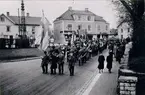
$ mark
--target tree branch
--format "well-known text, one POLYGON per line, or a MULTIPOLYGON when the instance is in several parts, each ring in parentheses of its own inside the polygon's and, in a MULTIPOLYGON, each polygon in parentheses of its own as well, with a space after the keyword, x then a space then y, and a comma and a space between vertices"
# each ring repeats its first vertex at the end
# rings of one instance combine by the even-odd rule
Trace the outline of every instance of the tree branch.
POLYGON ((120 1, 128 11, 131 15, 132 16, 134 17, 135 15, 133 11, 129 6, 125 0, 120 0, 120 1))

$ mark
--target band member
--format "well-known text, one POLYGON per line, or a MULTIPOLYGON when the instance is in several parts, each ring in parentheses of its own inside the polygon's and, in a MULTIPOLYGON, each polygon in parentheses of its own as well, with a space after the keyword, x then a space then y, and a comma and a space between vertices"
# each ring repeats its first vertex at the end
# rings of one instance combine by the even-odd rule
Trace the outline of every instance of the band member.
POLYGON ((55 48, 54 46, 51 52, 51 68, 50 66, 51 70, 51 74, 56 74, 57 65, 58 59, 58 52, 55 48))
POLYGON ((75 65, 73 53, 70 53, 68 57, 68 61, 69 65, 68 65, 70 73, 70 76, 73 76, 74 74, 74 67, 75 65))
POLYGON ((59 58, 58 56, 59 59, 58 64, 59 74, 63 74, 64 68, 64 55, 62 51, 59 53, 59 58))
POLYGON ((47 52, 45 50, 44 53, 45 54, 43 58, 42 59, 41 65, 43 73, 46 73, 44 74, 48 73, 48 63, 49 57, 47 56, 47 52))
POLYGON ((104 65, 105 58, 103 54, 102 56, 102 52, 99 56, 98 61, 99 63, 98 67, 99 71, 100 74, 102 70, 103 73, 104 65))

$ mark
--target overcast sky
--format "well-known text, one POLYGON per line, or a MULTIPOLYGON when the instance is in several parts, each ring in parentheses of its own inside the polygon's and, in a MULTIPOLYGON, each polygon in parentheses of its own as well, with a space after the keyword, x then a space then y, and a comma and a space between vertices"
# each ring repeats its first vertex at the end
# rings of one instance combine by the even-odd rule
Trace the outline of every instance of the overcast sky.
MULTIPOLYGON (((42 8, 44 11, 44 13, 48 20, 53 24, 53 21, 68 9, 69 6, 72 6, 73 9, 78 10, 84 10, 86 8, 90 8, 88 9, 97 15, 101 16, 107 21, 110 23, 110 27, 112 28, 116 28, 117 24, 116 14, 115 9, 111 3, 111 0, 73 0, 75 1, 71 0, 24 0, 25 6, 25 10, 26 14, 28 11, 30 14, 30 16, 42 16, 42 8)), ((7 13, 5 12, 10 12, 10 15, 18 15, 18 8, 22 7, 21 6, 21 0, 0 0, 0 14, 4 13, 5 14, 7 13)))

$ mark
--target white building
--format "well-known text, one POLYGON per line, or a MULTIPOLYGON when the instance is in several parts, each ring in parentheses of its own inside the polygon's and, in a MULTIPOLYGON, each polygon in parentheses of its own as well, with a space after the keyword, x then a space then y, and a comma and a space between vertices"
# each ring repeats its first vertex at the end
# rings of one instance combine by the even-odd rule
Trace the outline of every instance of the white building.
POLYGON ((88 8, 85 8, 85 10, 73 10, 72 7, 69 7, 67 11, 65 12, 54 21, 54 32, 56 33, 60 33, 60 32, 64 34, 65 35, 69 33, 70 32, 74 31, 79 34, 84 34, 86 33, 92 37, 90 38, 94 37, 97 37, 97 34, 109 33, 109 23, 106 22, 102 17, 98 16, 90 11, 89 12, 88 8))
MULTIPOLYGON (((17 16, 11 16, 9 12, 7 12, 7 15, 3 14, 0 15, 0 37, 3 38, 10 38, 10 37, 15 39, 20 34, 19 31, 19 24, 20 26, 19 21, 19 17, 17 16)), ((41 21, 41 17, 33 17, 28 14, 30 13, 27 13, 27 16, 25 18, 26 24, 25 22, 26 26, 26 35, 30 38, 35 38, 35 36, 36 32, 40 32, 39 30, 41 21)))
POLYGON ((118 38, 121 39, 125 39, 129 37, 130 39, 131 37, 132 32, 132 28, 130 28, 129 24, 126 22, 128 21, 123 21, 117 26, 118 38))

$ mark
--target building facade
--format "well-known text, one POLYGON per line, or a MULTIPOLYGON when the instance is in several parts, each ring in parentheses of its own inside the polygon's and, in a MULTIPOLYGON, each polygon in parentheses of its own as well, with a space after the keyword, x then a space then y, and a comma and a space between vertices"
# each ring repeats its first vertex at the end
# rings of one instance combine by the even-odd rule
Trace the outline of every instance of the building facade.
POLYGON ((109 23, 106 22, 102 17, 98 16, 90 11, 89 12, 88 8, 85 8, 85 10, 73 10, 72 7, 69 7, 67 11, 65 12, 54 21, 54 32, 60 33, 60 32, 64 34, 64 35, 71 34, 73 33, 71 32, 74 32, 80 35, 86 34, 86 33, 90 35, 92 35, 92 37, 97 37, 98 34, 108 33, 109 31, 109 23))
POLYGON ((129 23, 128 25, 127 21, 124 21, 122 22, 117 26, 118 38, 121 39, 131 38, 132 32, 132 28, 130 28, 129 23))
MULTIPOLYGON (((17 16, 11 16, 9 12, 7 12, 7 15, 3 14, 0 15, 0 38, 8 38, 6 39, 12 38, 14 39, 20 36, 21 35, 20 30, 19 26, 20 27, 19 17, 17 16)), ((27 37, 31 39, 35 39, 35 34, 38 34, 36 33, 41 31, 39 31, 41 22, 41 17, 34 17, 30 16, 27 12, 27 16, 25 17, 26 21, 26 33, 27 37)))

